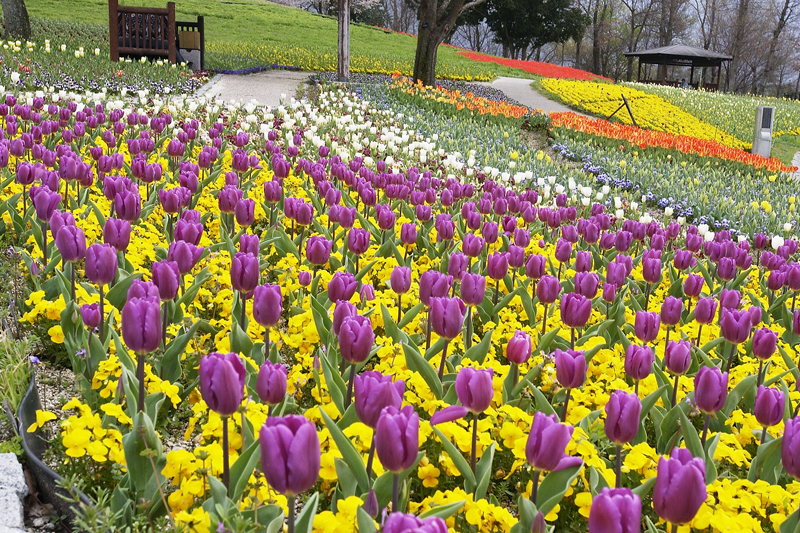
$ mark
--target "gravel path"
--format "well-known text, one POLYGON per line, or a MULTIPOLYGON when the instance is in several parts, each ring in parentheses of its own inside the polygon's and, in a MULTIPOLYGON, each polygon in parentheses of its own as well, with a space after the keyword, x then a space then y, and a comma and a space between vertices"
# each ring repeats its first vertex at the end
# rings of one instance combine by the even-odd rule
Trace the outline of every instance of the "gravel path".
POLYGON ((220 75, 212 85, 205 91, 204 95, 209 98, 218 97, 227 102, 233 103, 237 102, 248 103, 254 100, 260 105, 275 106, 280 105, 281 101, 288 102, 291 97, 295 97, 299 85, 310 76, 310 72, 303 72, 279 70, 274 70, 246 75, 232 75, 226 74, 220 75))
POLYGON ((541 95, 531 87, 532 80, 506 77, 498 77, 489 85, 504 92, 509 97, 528 107, 536 109, 540 109, 548 113, 553 112, 573 112, 575 111, 562 104, 549 99, 541 95))

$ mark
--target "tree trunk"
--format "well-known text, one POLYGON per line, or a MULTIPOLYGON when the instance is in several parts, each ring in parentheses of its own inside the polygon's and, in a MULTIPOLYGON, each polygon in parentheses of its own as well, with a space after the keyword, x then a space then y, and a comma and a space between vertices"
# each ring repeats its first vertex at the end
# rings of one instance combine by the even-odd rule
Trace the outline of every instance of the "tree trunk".
POLYGON ((431 86, 435 84, 435 70, 438 48, 441 36, 431 31, 430 25, 425 23, 421 17, 418 33, 417 44, 414 68, 414 79, 422 82, 424 85, 431 86))
POLYGON ((729 66, 726 83, 728 91, 736 91, 738 87, 737 77, 739 73, 740 63, 740 56, 744 42, 745 24, 746 19, 749 9, 750 0, 739 0, 738 5, 734 29, 734 35, 731 52, 732 59, 729 66))
POLYGON ((599 0, 596 0, 593 16, 592 43, 592 72, 595 74, 600 74, 600 39, 599 41, 600 28, 598 19, 599 11, 599 0))
POLYGON ((31 36, 31 30, 29 17, 24 0, 1 0, 0 4, 2 7, 3 16, 6 30, 4 39, 8 40, 30 40, 31 36))
POLYGON ((350 61, 350 0, 338 0, 338 53, 337 74, 339 82, 345 82, 349 81, 350 69, 349 71, 350 61))
POLYGON ((791 13, 790 10, 790 0, 785 0, 778 22, 772 34, 768 53, 765 62, 765 67, 762 76, 763 83, 761 87, 765 89, 775 68, 775 56, 779 39, 783 30, 787 23, 787 20, 791 13))

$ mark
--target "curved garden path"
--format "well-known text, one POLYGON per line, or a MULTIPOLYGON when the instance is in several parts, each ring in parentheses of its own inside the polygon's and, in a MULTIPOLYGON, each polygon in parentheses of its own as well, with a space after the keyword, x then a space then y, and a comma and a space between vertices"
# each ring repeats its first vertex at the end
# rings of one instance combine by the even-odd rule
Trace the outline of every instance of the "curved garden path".
POLYGON ((531 86, 532 80, 528 79, 505 77, 498 77, 492 82, 488 84, 492 87, 501 90, 509 97, 530 108, 536 109, 540 109, 548 113, 553 112, 576 112, 561 103, 549 99, 534 90, 531 86))

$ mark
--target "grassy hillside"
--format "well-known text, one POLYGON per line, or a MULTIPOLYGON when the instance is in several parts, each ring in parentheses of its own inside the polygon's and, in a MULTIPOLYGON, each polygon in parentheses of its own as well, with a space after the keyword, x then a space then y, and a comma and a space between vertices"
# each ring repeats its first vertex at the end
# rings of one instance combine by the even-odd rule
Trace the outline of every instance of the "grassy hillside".
MULTIPOLYGON (((335 61, 337 41, 337 23, 335 19, 279 5, 263 0, 176 0, 177 18, 191 20, 200 14, 205 17, 210 66, 216 68, 239 68, 261 64, 282 63, 282 59, 295 59, 295 65, 305 68, 324 68, 330 64, 330 57, 335 61), (320 60, 323 55, 328 56, 326 61, 320 60)), ((374 63, 373 72, 413 67, 416 38, 354 23, 351 29, 351 53, 354 59, 354 71, 374 63)), ((107 0, 27 0, 26 4, 31 16, 108 24, 107 0)), ((521 70, 486 63, 479 63, 460 56, 452 47, 440 46, 439 51, 439 70, 451 77, 484 77, 498 74, 525 75, 521 70)), ((124 5, 160 7, 166 5, 166 0, 123 0, 124 5)))

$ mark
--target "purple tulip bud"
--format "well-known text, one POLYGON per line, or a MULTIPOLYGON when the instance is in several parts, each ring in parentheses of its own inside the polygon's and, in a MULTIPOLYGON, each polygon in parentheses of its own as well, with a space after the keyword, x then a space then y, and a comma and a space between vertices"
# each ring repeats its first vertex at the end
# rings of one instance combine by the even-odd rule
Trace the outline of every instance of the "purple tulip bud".
POLYGON ((73 262, 77 261, 85 257, 86 253, 86 239, 83 231, 75 226, 64 226, 59 229, 55 239, 55 243, 64 261, 73 262))
POLYGON ((301 271, 298 275, 298 281, 301 286, 306 287, 310 285, 312 280, 312 276, 310 272, 306 271, 301 271))
POLYGON ((255 287, 253 298, 253 316, 255 321, 262 326, 266 328, 274 327, 280 319, 282 311, 282 294, 280 285, 263 284, 255 287))
POLYGON ((741 302, 741 295, 739 291, 734 289, 722 289, 719 300, 720 300, 720 304, 723 309, 733 310, 738 309, 741 302))
POLYGON ((551 304, 556 301, 561 290, 561 285, 556 277, 548 275, 543 275, 537 284, 536 293, 538 300, 545 304, 551 304))
POLYGON ((661 307, 660 318, 662 323, 668 326, 676 326, 680 321, 683 308, 683 303, 681 299, 671 296, 667 296, 661 307))
POLYGON ((366 317, 356 315, 354 316, 347 316, 342 320, 338 335, 338 341, 341 354, 344 359, 353 364, 361 363, 367 360, 374 344, 375 336, 372 327, 371 321, 366 317))
POLYGON ((249 293, 253 291, 258 284, 260 269, 259 261, 257 257, 252 254, 248 253, 237 252, 232 261, 230 275, 232 288, 237 291, 245 293, 249 293))
POLYGON ((532 342, 530 336, 526 333, 520 330, 516 330, 515 334, 508 341, 506 349, 506 356, 509 361, 518 365, 522 364, 529 359, 532 353, 532 342))
POLYGON ((450 291, 453 281, 452 277, 433 270, 428 270, 421 275, 419 285, 419 297, 423 305, 430 307, 432 298, 439 297, 445 297, 450 291))
POLYGON ((763 328, 755 331, 753 335, 752 348, 753 355, 754 355, 759 359, 765 361, 767 360, 775 353, 777 345, 777 334, 773 331, 767 328, 763 328))
POLYGON ((599 287, 599 274, 592 272, 577 272, 574 279, 574 284, 575 292, 589 299, 593 299, 596 295, 599 287))
POLYGON ((568 241, 564 239, 560 239, 557 243, 555 253, 555 257, 559 262, 563 263, 568 262, 571 256, 572 252, 572 244, 568 241))
POLYGON ((492 379, 493 375, 493 369, 477 369, 473 367, 464 367, 457 374, 455 383, 456 393, 458 398, 462 405, 469 411, 475 414, 479 414, 488 409, 491 404, 494 394, 492 379))
POLYGON ((391 406, 398 410, 402 403, 405 390, 405 383, 403 379, 393 382, 391 376, 386 376, 376 371, 367 371, 355 376, 354 385, 356 412, 360 421, 369 427, 375 429, 383 408, 391 406))
POLYGON ((117 272, 117 257, 115 249, 107 244, 101 244, 95 243, 88 248, 86 254, 85 273, 87 278, 94 283, 102 286, 113 282, 117 272))
POLYGON ((526 262, 526 275, 528 278, 537 280, 544 276, 546 271, 546 260, 542 255, 534 254, 529 256, 526 262))
POLYGON ((62 200, 62 196, 46 187, 40 187, 32 186, 29 192, 30 197, 35 209, 37 217, 40 221, 47 222, 62 200))
POLYGON ((640 497, 627 488, 617 488, 613 489, 606 487, 593 499, 589 517, 588 528, 589 533, 641 533, 641 519, 642 503, 640 497))
POLYGON ((460 291, 461 297, 465 304, 472 306, 480 305, 483 301, 485 296, 486 278, 480 274, 466 273, 461 281, 460 291))
POLYGON ((627 276, 626 265, 615 262, 609 262, 606 273, 606 281, 620 287, 624 286, 627 276))
POLYGON ((245 227, 252 225, 255 220, 255 201, 252 199, 242 199, 234 206, 234 212, 236 221, 240 226, 245 227))
POLYGON ((700 324, 710 324, 714 319, 716 315, 717 301, 711 297, 699 299, 695 308, 695 320, 700 324))
POLYGON ((178 240, 169 244, 167 260, 177 262, 179 273, 184 274, 190 272, 201 258, 205 248, 196 246, 190 243, 178 240))
POLYGON ((483 238, 487 243, 492 244, 497 241, 499 229, 496 223, 487 221, 483 226, 481 232, 483 238))
POLYGON ((284 400, 287 389, 287 380, 288 374, 286 366, 282 364, 274 364, 269 361, 265 361, 261 366, 258 375, 256 387, 257 393, 261 401, 269 405, 276 405, 280 403, 284 400))
POLYGON ((615 285, 610 283, 605 283, 603 287, 602 299, 608 303, 613 303, 616 298, 616 294, 617 290, 615 285))
POLYGON ((652 349, 648 346, 639 346, 631 343, 626 350, 624 364, 626 375, 635 381, 640 381, 649 376, 652 370, 652 366, 655 359, 652 349))
POLYGON ((680 375, 685 373, 690 366, 692 361, 691 354, 691 342, 684 340, 670 341, 666 346, 664 358, 664 365, 674 374, 680 375))
POLYGON ((430 315, 431 325, 434 332, 441 337, 451 340, 455 338, 460 334, 463 327, 466 310, 465 303, 459 298, 435 297, 430 299, 430 303, 431 310, 430 315))
POLYGON ((268 417, 260 432, 259 438, 262 469, 270 486, 282 494, 293 497, 306 491, 315 485, 319 475, 321 456, 319 439, 315 425, 304 417, 299 415, 290 415, 283 417, 268 417))
POLYGON ((661 320, 659 314, 654 312, 636 311, 634 327, 636 337, 642 342, 645 343, 653 342, 657 338, 661 320))
POLYGON ((758 422, 763 426, 773 426, 779 424, 783 419, 785 404, 785 396, 783 391, 777 388, 770 388, 760 385, 757 392, 753 412, 758 422))
POLYGON ((796 479, 800 479, 800 418, 787 419, 784 427, 783 438, 781 446, 781 458, 783 467, 787 474, 796 479))
POLYGON ((450 215, 445 213, 437 215, 435 223, 435 228, 437 232, 437 242, 441 242, 447 240, 452 240, 455 230, 455 224, 450 215))
POLYGON ((574 428, 569 425, 559 423, 555 414, 548 416, 538 410, 534 415, 530 432, 526 444, 525 452, 528 463, 537 471, 544 471, 553 472, 581 464, 582 460, 577 457, 572 457, 565 454, 565 449, 571 438, 574 428))
POLYGON ((329 300, 335 303, 341 301, 349 301, 355 293, 358 286, 358 283, 352 273, 338 271, 334 274, 329 283, 327 289, 329 300))
POLYGON ((325 237, 315 235, 308 239, 306 245, 306 257, 309 262, 314 265, 321 266, 325 265, 329 260, 332 248, 332 241, 324 238, 325 237))
POLYGON ((565 350, 556 349, 553 353, 556 369, 556 376, 557 380, 562 387, 570 389, 581 387, 585 381, 586 376, 587 364, 583 351, 565 350))
POLYGON ((713 414, 722 409, 725 404, 727 397, 728 373, 723 373, 716 367, 711 368, 704 366, 699 369, 694 379, 695 399, 695 403, 700 411, 707 414, 713 414))
POLYGON ((747 311, 742 311, 722 309, 722 317, 720 321, 720 333, 727 341, 733 344, 739 344, 745 342, 749 337, 752 327, 751 317, 747 311))
POLYGON ((101 320, 98 304, 94 303, 92 304, 85 304, 81 306, 80 311, 81 317, 84 324, 88 329, 92 330, 98 327, 101 320))
MULTIPOLYGON (((157 287, 151 285, 155 292, 155 297, 150 296, 143 298, 131 297, 129 292, 128 299, 121 312, 121 328, 124 341, 128 348, 139 354, 143 354, 155 351, 161 343, 161 310, 158 298, 157 287)), ((154 291, 149 291, 150 295, 154 291)))
POLYGON ((369 249, 370 233, 368 230, 359 228, 353 228, 349 230, 347 238, 347 246, 351 253, 358 255, 365 253, 369 249))
POLYGON ((640 423, 641 403, 638 397, 635 393, 628 394, 621 390, 615 390, 610 396, 605 408, 606 418, 604 429, 606 435, 610 441, 618 445, 626 444, 631 442, 635 439, 639 429, 640 423))
POLYGON ((508 272, 509 263, 507 254, 502 252, 496 252, 488 256, 487 268, 488 276, 495 280, 500 280, 504 279, 508 272))
POLYGON ((695 298, 699 296, 702 290, 704 283, 704 279, 702 275, 689 274, 686 279, 684 283, 684 293, 687 297, 691 297, 695 298))
POLYGON ((591 300, 581 294, 575 293, 567 293, 562 296, 560 308, 561 320, 567 327, 577 328, 585 326, 591 316, 592 306, 591 300))
POLYGON ((175 261, 164 261, 154 262, 152 265, 152 276, 153 282, 158 288, 161 301, 169 301, 174 299, 177 295, 180 284, 181 276, 178 265, 175 261))
MULTIPOLYGON (((380 510, 379 505, 375 491, 371 488, 364 503, 363 507, 365 511, 370 517, 374 519, 377 517, 380 510)), ((389 516, 394 516, 402 513, 393 513, 389 516)), ((384 524, 384 531, 386 531, 386 524, 384 524)), ((387 519, 387 523, 390 521, 387 519)))
POLYGON ((391 290, 397 294, 404 294, 410 289, 411 281, 411 269, 408 267, 395 266, 390 277, 391 290))
POLYGON ((375 430, 376 450, 379 460, 385 469, 394 473, 398 473, 410 467, 415 463, 419 449, 419 417, 414 411, 412 406, 408 405, 400 410, 392 405, 384 408, 379 417, 375 430))
POLYGON ((644 280, 649 283, 657 283, 661 278, 662 263, 660 258, 646 257, 642 260, 643 276, 644 280))
POLYGON ((663 519, 674 524, 686 524, 693 519, 706 499, 707 495, 705 475, 706 467, 703 458, 693 458, 691 452, 685 448, 681 449, 675 448, 669 458, 663 457, 659 458, 657 479, 653 492, 653 506, 657 514, 663 519))
POLYGON ((208 407, 222 416, 230 416, 236 412, 243 399, 245 380, 247 374, 244 366, 238 355, 233 353, 222 354, 214 352, 201 358, 199 370, 199 381, 201 394, 208 407))
POLYGON ((358 310, 355 305, 347 301, 344 300, 336 302, 333 315, 332 328, 335 335, 339 335, 341 325, 345 318, 358 315, 358 310))

